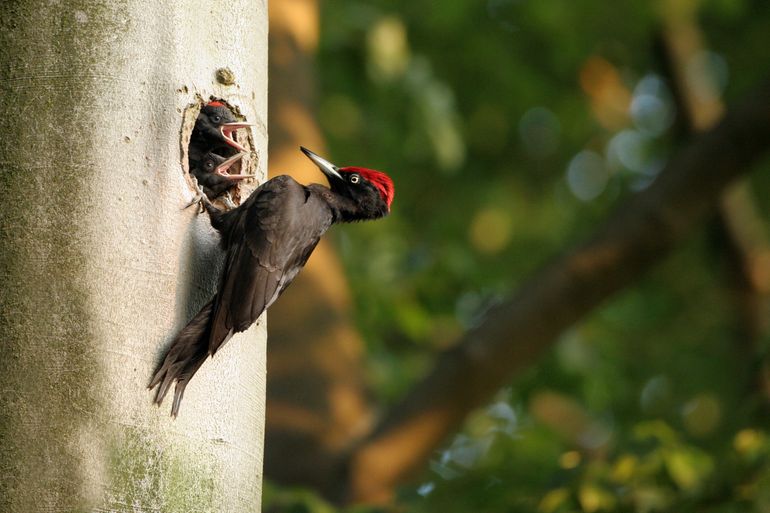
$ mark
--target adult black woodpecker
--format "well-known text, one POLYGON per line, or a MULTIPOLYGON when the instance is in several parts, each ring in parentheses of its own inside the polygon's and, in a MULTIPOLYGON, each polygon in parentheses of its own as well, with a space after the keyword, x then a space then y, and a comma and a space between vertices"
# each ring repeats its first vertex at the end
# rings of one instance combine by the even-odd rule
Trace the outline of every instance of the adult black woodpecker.
POLYGON ((217 101, 212 101, 203 106, 195 123, 188 148, 188 156, 189 166, 191 170, 196 167, 201 159, 209 152, 214 152, 227 158, 237 152, 243 152, 247 149, 235 140, 233 135, 237 130, 255 125, 237 121, 232 112, 224 103, 217 101))
POLYGON ((159 387, 154 400, 160 406, 172 383, 176 383, 171 415, 176 417, 187 384, 209 355, 214 355, 234 334, 248 329, 289 285, 304 265, 324 233, 335 223, 376 219, 388 215, 394 195, 393 181, 383 172, 358 167, 338 167, 305 148, 300 148, 328 178, 329 188, 319 184, 303 186, 287 175, 278 176, 264 183, 239 207, 224 213, 215 208, 203 197, 203 202, 210 215, 212 226, 221 234, 221 246, 226 252, 223 274, 216 294, 177 335, 147 388, 159 387))
POLYGON ((196 177, 197 182, 209 199, 214 199, 234 188, 240 180, 254 177, 256 175, 250 174, 230 174, 229 170, 232 165, 241 160, 245 153, 241 152, 228 158, 223 157, 213 152, 208 152, 202 158, 195 167, 191 169, 191 173, 196 177))

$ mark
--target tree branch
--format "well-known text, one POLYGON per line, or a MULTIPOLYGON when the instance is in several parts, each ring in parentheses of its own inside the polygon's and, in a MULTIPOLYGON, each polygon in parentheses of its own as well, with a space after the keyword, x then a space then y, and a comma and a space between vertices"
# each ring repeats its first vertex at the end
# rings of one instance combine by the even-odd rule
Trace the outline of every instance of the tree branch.
POLYGON ((731 111, 717 127, 694 140, 672 159, 651 187, 629 199, 589 240, 547 265, 526 282, 508 299, 490 310, 482 324, 466 334, 456 345, 439 356, 433 369, 402 402, 386 415, 377 429, 351 453, 347 487, 342 493, 355 502, 383 502, 391 499, 394 486, 403 482, 424 466, 431 453, 456 429, 471 410, 483 404, 521 369, 528 366, 550 347, 561 332, 595 308, 614 293, 628 286, 653 264, 662 258, 714 209, 721 192, 735 178, 748 170, 770 147, 770 81, 739 107, 731 111))

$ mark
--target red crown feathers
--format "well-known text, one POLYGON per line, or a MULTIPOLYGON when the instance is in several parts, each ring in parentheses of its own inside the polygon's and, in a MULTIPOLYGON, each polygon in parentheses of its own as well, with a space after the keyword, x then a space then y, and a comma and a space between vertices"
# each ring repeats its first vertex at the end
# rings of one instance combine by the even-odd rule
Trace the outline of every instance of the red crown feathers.
POLYGON ((394 186, 393 182, 389 176, 382 172, 370 169, 357 167, 346 167, 340 169, 339 172, 357 173, 377 188, 382 198, 386 203, 389 210, 394 196, 394 186))

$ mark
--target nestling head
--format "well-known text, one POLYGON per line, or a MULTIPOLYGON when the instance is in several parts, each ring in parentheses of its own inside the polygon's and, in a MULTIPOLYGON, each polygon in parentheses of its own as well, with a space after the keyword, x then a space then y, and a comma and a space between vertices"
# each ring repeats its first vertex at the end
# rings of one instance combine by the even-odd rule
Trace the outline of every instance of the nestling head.
POLYGON ((240 152, 246 151, 245 147, 236 141, 233 135, 237 130, 248 127, 253 126, 253 124, 237 121, 234 114, 227 105, 219 101, 211 101, 202 107, 194 128, 193 136, 202 138, 212 144, 225 144, 240 152))

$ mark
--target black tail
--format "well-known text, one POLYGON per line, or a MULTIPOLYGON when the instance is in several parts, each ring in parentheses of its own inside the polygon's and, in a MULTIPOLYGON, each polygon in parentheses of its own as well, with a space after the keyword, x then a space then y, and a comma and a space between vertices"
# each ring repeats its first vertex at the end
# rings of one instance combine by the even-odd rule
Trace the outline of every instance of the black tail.
POLYGON ((209 355, 209 346, 210 324, 215 297, 202 308, 188 324, 180 332, 171 345, 162 363, 148 386, 149 390, 160 384, 154 402, 160 405, 173 382, 176 381, 174 396, 171 412, 172 416, 176 417, 187 384, 209 355))

